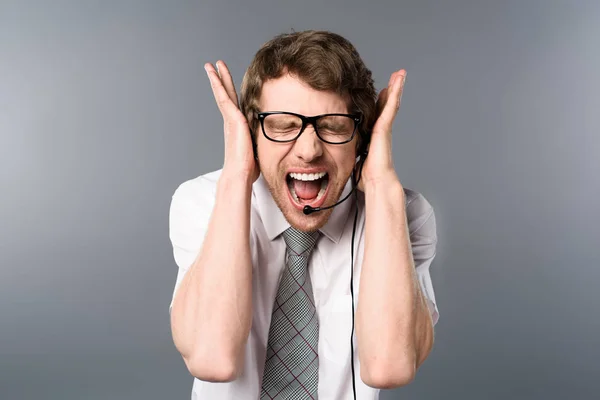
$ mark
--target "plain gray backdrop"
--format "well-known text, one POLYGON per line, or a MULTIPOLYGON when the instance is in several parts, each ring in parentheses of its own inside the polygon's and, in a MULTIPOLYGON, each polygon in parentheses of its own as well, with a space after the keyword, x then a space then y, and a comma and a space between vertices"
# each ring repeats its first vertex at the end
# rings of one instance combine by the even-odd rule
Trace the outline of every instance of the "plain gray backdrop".
POLYGON ((394 161, 402 184, 424 194, 435 208, 439 235, 438 253, 431 270, 440 312, 433 351, 410 386, 382 393, 381 399, 596 399, 600 365, 600 255, 600 137, 600 1, 294 1, 14 1, 0 0, 0 399, 189 399, 193 381, 171 340, 168 311, 177 272, 168 236, 168 212, 172 193, 181 182, 222 167, 223 150, 222 122, 202 64, 225 59, 238 87, 246 67, 260 46, 278 33, 308 29, 327 29, 350 38, 372 71, 379 90, 385 86, 391 72, 404 67, 408 73, 401 109, 394 126, 394 161))

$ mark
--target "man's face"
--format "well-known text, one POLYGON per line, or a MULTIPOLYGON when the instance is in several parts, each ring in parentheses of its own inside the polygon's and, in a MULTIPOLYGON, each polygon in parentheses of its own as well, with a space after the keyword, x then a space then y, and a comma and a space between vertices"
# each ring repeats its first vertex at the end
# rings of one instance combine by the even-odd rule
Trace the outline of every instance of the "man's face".
MULTIPOLYGON (((274 200, 291 226, 303 231, 314 231, 325 225, 333 209, 316 212, 306 216, 302 210, 304 206, 321 207, 332 205, 338 200, 355 164, 357 134, 351 142, 343 144, 330 144, 322 142, 317 136, 313 127, 310 123, 296 141, 287 143, 273 142, 265 138, 260 125, 256 136, 259 167, 274 200), (297 175, 302 173, 311 174, 326 174, 323 178, 309 181, 304 180, 318 178, 320 175, 307 176, 297 175)), ((333 92, 317 91, 291 75, 285 73, 282 77, 268 81, 263 84, 259 106, 261 112, 276 111, 287 111, 309 116, 333 113, 348 113, 347 102, 343 97, 333 92)))

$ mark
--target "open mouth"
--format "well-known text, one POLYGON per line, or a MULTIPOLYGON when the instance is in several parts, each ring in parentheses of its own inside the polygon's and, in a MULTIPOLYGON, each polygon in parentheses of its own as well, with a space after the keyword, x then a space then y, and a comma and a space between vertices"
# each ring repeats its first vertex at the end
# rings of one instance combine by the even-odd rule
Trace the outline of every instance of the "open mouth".
POLYGON ((310 174, 300 173, 289 173, 286 178, 289 196, 296 208, 302 210, 304 206, 309 205, 313 207, 320 207, 325 200, 328 189, 329 178, 327 172, 319 172, 310 174))

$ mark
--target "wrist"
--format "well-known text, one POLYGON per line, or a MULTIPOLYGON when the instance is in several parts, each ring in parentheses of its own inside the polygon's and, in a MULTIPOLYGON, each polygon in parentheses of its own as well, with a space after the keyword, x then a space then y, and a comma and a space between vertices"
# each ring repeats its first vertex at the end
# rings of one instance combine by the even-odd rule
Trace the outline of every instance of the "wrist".
POLYGON ((403 192, 403 188, 394 169, 387 172, 376 176, 371 178, 366 178, 364 184, 365 194, 369 192, 381 192, 382 190, 387 191, 398 191, 403 192))
POLYGON ((251 184, 255 181, 257 177, 255 169, 251 169, 239 166, 236 166, 225 163, 222 169, 221 174, 219 180, 235 181, 240 183, 245 182, 251 184))
POLYGON ((226 169, 223 169, 219 178, 217 186, 219 191, 242 190, 251 190, 253 184, 255 180, 251 174, 238 171, 234 171, 226 169))

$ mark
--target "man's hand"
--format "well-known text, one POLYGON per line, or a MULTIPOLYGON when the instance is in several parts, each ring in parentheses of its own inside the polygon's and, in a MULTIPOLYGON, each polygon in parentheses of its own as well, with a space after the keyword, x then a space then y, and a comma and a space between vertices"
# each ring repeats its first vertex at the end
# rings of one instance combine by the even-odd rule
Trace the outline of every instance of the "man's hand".
POLYGON ((369 154, 364 165, 361 179, 365 194, 365 224, 364 253, 356 318, 357 347, 361 366, 361 379, 369 386, 387 389, 406 385, 414 379, 417 370, 430 353, 434 340, 433 323, 425 296, 421 289, 415 267, 406 212, 406 199, 404 190, 393 168, 392 153, 392 124, 399 108, 406 72, 401 70, 392 74, 388 87, 382 90, 377 103, 379 116, 373 128, 369 154))
POLYGON ((364 163, 358 188, 364 192, 369 184, 380 182, 388 182, 398 180, 393 164, 392 145, 392 128, 394 120, 400 106, 404 83, 406 75, 406 70, 399 70, 392 74, 387 87, 380 92, 377 103, 377 109, 379 116, 373 127, 369 149, 369 153, 364 163))
POLYGON ((238 102, 232 78, 226 66, 222 61, 217 61, 218 71, 209 62, 205 66, 217 104, 224 120, 225 158, 223 169, 214 196, 214 205, 211 210, 203 206, 208 199, 192 198, 189 187, 173 198, 171 209, 171 236, 175 249, 195 250, 197 254, 180 284, 174 297, 171 312, 171 323, 173 340, 191 374, 198 379, 209 382, 229 382, 238 378, 243 370, 245 359, 245 350, 253 320, 252 281, 252 262, 250 244, 250 225, 252 184, 258 176, 258 169, 253 154, 249 127, 245 117, 238 108, 238 102), (206 233, 196 237, 192 235, 205 229, 206 233))
POLYGON ((244 115, 240 111, 236 92, 232 77, 226 65, 222 60, 216 62, 217 71, 210 62, 205 64, 205 69, 208 75, 215 99, 224 121, 225 154, 224 158, 223 175, 234 176, 238 176, 242 174, 250 179, 250 182, 254 182, 259 176, 259 170, 253 152, 251 135, 247 120, 244 115))

